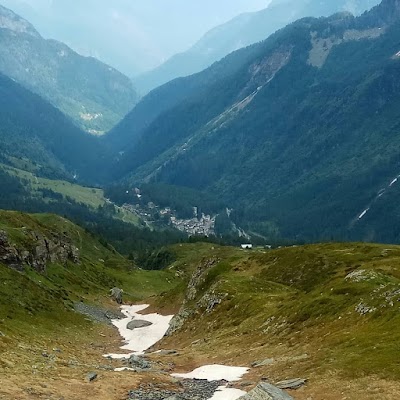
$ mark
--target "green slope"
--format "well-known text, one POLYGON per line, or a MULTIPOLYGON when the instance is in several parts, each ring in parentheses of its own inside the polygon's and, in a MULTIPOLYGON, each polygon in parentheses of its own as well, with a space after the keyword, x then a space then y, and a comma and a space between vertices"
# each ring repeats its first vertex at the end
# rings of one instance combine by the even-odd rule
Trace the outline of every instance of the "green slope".
MULTIPOLYGON (((215 363, 249 366, 257 361, 269 359, 265 365, 251 369, 251 380, 267 376, 269 380, 276 381, 297 377, 309 377, 309 387, 304 394, 305 398, 312 394, 311 390, 326 384, 325 378, 333 381, 382 378, 396 386, 400 377, 400 369, 396 360, 399 354, 399 298, 400 278, 398 265, 400 253, 399 246, 369 245, 356 243, 331 244, 284 248, 268 251, 261 249, 251 251, 202 245, 176 247, 177 259, 172 268, 190 283, 187 289, 182 286, 162 295, 158 303, 161 309, 184 303, 180 313, 185 323, 159 346, 184 349, 183 358, 187 357, 197 365, 196 360, 211 357, 215 363)), ((364 395, 355 393, 355 387, 339 385, 338 390, 344 390, 350 398, 374 398, 364 386, 364 395)), ((381 382, 380 391, 392 399, 386 386, 381 382)), ((332 397, 341 396, 332 385, 332 397)), ((321 393, 314 398, 325 398, 321 393)))

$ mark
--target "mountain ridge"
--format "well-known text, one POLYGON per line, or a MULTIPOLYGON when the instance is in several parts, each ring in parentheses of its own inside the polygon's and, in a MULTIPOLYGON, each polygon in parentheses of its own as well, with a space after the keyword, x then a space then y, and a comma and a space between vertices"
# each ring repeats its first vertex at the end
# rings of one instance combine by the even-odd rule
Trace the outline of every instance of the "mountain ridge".
POLYGON ((146 94, 150 90, 168 81, 181 76, 187 76, 201 71, 235 50, 264 40, 277 30, 294 21, 303 17, 311 17, 328 16, 338 11, 345 10, 360 14, 367 9, 377 4, 378 0, 358 1, 341 1, 334 3, 323 1, 307 1, 301 0, 295 1, 287 0, 285 1, 273 1, 266 9, 256 12, 243 14, 222 25, 215 28, 207 33, 193 46, 185 52, 175 55, 157 68, 135 79, 135 85, 142 94, 146 94), (289 7, 292 13, 286 12, 289 7))
POLYGON ((30 23, 8 9, 0 5, 0 72, 14 79, 31 90, 39 94, 72 118, 78 126, 92 133, 102 133, 109 129, 123 117, 133 106, 138 98, 129 78, 112 68, 91 57, 82 57, 64 44, 51 39, 47 40, 42 37, 30 23))

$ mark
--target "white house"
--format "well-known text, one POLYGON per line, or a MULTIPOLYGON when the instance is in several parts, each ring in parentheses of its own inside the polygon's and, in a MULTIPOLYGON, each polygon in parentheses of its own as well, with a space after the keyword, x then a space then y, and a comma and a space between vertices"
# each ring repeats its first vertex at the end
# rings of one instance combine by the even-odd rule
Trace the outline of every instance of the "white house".
POLYGON ((253 245, 251 244, 242 244, 241 247, 243 249, 252 249, 253 247, 253 245))

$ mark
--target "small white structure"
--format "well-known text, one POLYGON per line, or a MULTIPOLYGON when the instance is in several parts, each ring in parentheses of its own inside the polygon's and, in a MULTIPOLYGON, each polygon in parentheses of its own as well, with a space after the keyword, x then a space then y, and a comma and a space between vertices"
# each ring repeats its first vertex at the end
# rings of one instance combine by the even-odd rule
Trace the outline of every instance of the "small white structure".
POLYGON ((242 244, 241 247, 242 249, 246 249, 248 250, 253 248, 253 245, 251 244, 242 244))

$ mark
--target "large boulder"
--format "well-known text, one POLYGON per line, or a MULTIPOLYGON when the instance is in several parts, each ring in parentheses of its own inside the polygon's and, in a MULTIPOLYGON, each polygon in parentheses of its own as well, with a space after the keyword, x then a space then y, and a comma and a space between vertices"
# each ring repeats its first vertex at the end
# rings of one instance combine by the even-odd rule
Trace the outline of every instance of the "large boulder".
POLYGON ((122 302, 123 290, 119 288, 115 287, 110 290, 110 295, 118 304, 122 304, 122 302))
POLYGON ((282 390, 268 383, 262 382, 255 388, 247 394, 239 398, 239 400, 295 400, 282 390))
POLYGON ((142 320, 131 320, 127 325, 127 329, 134 330, 134 329, 143 328, 149 326, 153 325, 152 324, 151 322, 142 320))

